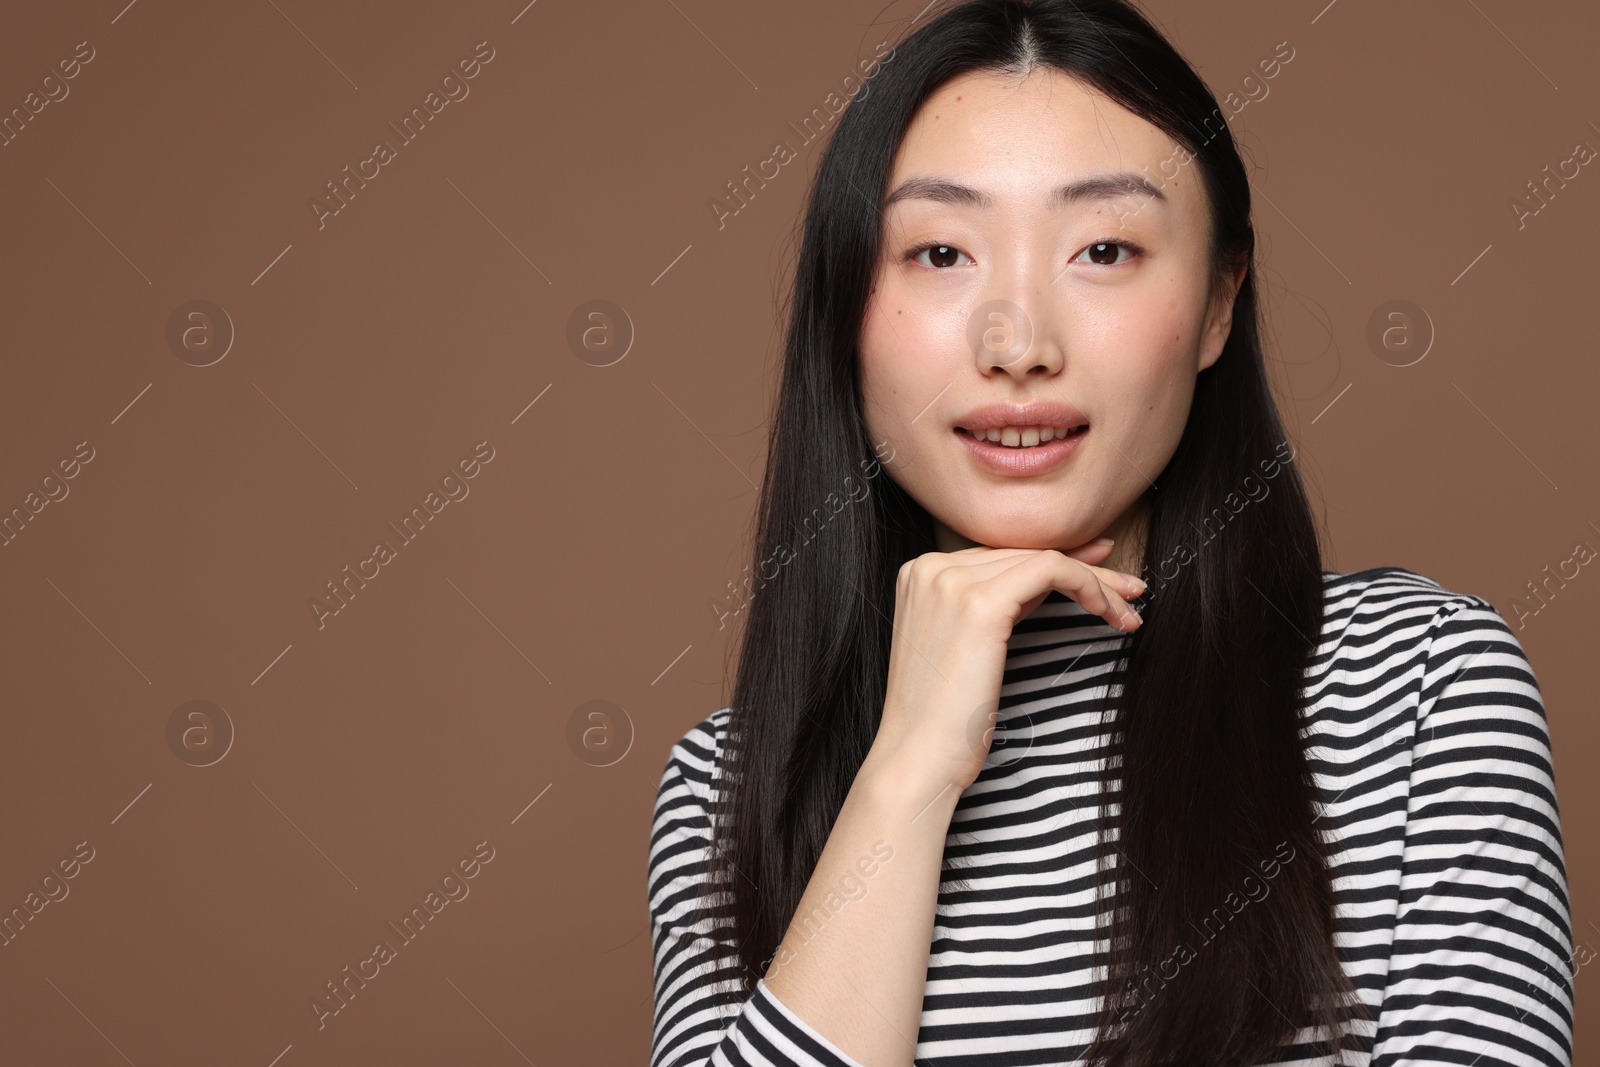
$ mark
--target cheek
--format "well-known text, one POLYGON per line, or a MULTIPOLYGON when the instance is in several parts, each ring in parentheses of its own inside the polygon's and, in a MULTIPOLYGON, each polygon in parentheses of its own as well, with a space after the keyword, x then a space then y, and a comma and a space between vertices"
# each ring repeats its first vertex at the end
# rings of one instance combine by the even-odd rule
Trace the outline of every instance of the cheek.
POLYGON ((872 441, 882 441, 893 435, 893 429, 899 422, 896 409, 903 401, 904 390, 896 377, 898 361, 895 357, 892 332, 883 329, 881 318, 870 316, 864 324, 859 348, 857 374, 865 427, 872 441))
POLYGON ((1146 470, 1163 465, 1175 448, 1188 417, 1194 386, 1197 326, 1182 299, 1161 298, 1139 313, 1111 316, 1102 323, 1105 329, 1096 339, 1094 360, 1084 359, 1085 394, 1093 396, 1107 416, 1105 427, 1118 442, 1111 455, 1120 454, 1146 470))
POLYGON ((1105 401, 1114 398, 1134 411, 1142 413, 1161 405, 1162 398, 1181 386, 1181 377, 1194 374, 1195 328, 1185 311, 1171 305, 1106 317, 1095 330, 1096 337, 1080 340, 1084 369, 1105 401))
POLYGON ((913 309, 908 302, 889 299, 871 311, 863 324, 860 358, 861 391, 867 408, 877 408, 876 417, 887 417, 902 423, 910 419, 951 380, 955 368, 950 363, 951 340, 941 335, 941 325, 913 309))

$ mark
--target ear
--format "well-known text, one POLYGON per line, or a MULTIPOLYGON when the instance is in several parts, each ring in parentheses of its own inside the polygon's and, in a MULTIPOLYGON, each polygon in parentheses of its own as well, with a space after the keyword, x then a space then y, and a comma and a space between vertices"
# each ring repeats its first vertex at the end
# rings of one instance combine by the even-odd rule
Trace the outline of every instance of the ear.
POLYGON ((1197 372, 1213 365, 1220 356, 1231 329, 1233 307, 1235 299, 1243 281, 1247 265, 1241 264, 1233 269, 1227 281, 1221 289, 1214 293, 1207 321, 1203 330, 1197 372))

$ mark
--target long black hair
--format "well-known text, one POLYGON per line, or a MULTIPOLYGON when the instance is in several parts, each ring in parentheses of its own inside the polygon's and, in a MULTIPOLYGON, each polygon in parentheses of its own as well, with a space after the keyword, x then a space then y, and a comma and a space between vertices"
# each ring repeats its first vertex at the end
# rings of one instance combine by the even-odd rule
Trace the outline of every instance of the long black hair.
POLYGON ((897 148, 918 107, 942 84, 963 72, 1057 69, 1087 84, 1167 133, 1193 156, 1210 207, 1212 268, 1218 281, 1245 267, 1222 355, 1200 374, 1178 449, 1150 490, 1142 572, 1151 586, 1141 628, 1128 637, 1108 688, 1109 768, 1121 779, 1116 813, 1103 798, 1097 848, 1103 938, 1094 949, 1103 1004, 1085 1061, 1104 1064, 1250 1064, 1297 1040, 1300 1027, 1334 1059, 1349 1045, 1344 1023, 1362 1011, 1335 949, 1327 847, 1314 824, 1318 797, 1300 736, 1304 678, 1321 628, 1324 590, 1317 527, 1287 442, 1267 381, 1258 329, 1250 185, 1221 109, 1198 75, 1149 22, 1125 0, 966 0, 949 6, 898 44, 839 118, 812 184, 789 305, 783 369, 753 538, 765 581, 748 604, 713 821, 718 833, 711 873, 730 890, 717 912, 729 919, 745 992, 750 993, 783 938, 877 728, 885 696, 897 569, 935 546, 931 515, 879 469, 858 393, 858 345, 882 238, 880 203, 897 148), (1153 976, 1203 921, 1271 865, 1275 894, 1231 919, 1229 936, 1189 959, 1172 985, 1149 997, 1153 976), (1262 464, 1271 462, 1276 491, 1238 506, 1262 464), (1196 550, 1196 534, 1222 524, 1227 532, 1196 550), (852 478, 879 490, 843 501, 852 478), (1116 878, 1128 866, 1150 878, 1116 878))

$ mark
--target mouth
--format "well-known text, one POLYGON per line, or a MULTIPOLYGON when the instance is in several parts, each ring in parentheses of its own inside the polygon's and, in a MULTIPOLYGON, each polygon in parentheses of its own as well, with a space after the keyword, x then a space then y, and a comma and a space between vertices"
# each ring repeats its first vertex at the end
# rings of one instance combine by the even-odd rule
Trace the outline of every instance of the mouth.
POLYGON ((1088 430, 1087 424, 1071 427, 1049 428, 1049 439, 1045 440, 1044 427, 1005 427, 989 432, 996 433, 1000 439, 992 441, 987 433, 980 437, 972 431, 959 427, 954 430, 976 466, 992 474, 1010 477, 1035 476, 1054 470, 1067 462, 1082 446, 1088 430))
POLYGON ((1080 436, 1088 430, 1087 423, 1075 426, 1000 427, 975 432, 964 427, 956 427, 955 432, 970 439, 975 443, 1010 449, 1025 449, 1041 447, 1064 438, 1068 439, 1080 436))

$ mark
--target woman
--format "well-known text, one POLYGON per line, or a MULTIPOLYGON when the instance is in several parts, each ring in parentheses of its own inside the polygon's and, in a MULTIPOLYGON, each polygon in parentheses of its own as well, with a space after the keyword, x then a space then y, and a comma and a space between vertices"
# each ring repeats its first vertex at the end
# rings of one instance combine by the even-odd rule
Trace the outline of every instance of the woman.
POLYGON ((1266 380, 1258 331, 1249 186, 1222 112, 1195 73, 1138 13, 1118 0, 976 0, 948 9, 896 47, 842 116, 818 169, 806 218, 757 534, 757 571, 733 698, 674 745, 659 787, 648 862, 656 995, 651 1065, 1129 1064, 1570 1064, 1572 923, 1541 694, 1520 645, 1490 603, 1395 566, 1342 574, 1323 570, 1315 524, 1266 380))

